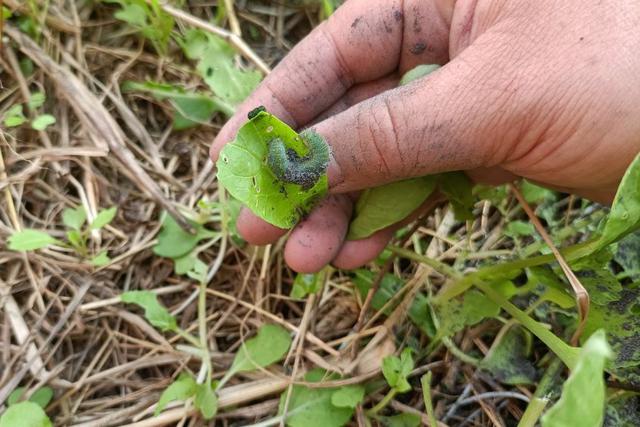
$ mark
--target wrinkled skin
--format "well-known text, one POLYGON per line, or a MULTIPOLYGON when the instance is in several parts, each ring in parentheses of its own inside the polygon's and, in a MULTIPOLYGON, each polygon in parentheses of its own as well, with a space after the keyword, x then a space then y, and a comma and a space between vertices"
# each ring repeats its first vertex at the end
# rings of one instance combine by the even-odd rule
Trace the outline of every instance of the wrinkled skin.
MULTIPOLYGON (((399 179, 452 170, 465 170, 476 180, 496 183, 522 176, 547 186, 602 202, 611 202, 624 171, 640 148, 640 2, 632 0, 457 0, 349 0, 294 48, 241 107, 216 138, 210 154, 215 161, 223 145, 232 139, 250 110, 261 104, 297 129, 311 126, 328 140, 334 154, 329 171, 331 195, 291 233, 285 248, 285 259, 294 270, 313 273, 328 263, 344 268, 354 268, 376 257, 393 234, 394 226, 359 241, 344 241, 357 191, 399 179), (443 64, 439 70, 406 86, 396 88, 399 77, 414 66, 426 63, 443 64)), ((247 241, 258 245, 273 242, 286 232, 261 221, 245 209, 238 220, 238 228, 247 241)))

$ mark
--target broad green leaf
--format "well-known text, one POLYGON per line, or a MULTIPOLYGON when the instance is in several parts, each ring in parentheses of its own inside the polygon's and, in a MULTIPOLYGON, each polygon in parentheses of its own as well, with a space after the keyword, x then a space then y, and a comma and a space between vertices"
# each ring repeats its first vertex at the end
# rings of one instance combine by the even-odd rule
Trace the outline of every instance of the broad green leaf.
POLYGON ((190 30, 186 35, 182 43, 186 55, 190 58, 198 61, 197 70, 205 82, 217 96, 227 103, 234 106, 243 101, 257 86, 261 79, 261 74, 256 71, 245 71, 238 68, 234 60, 235 52, 226 41, 219 37, 199 30, 190 30))
POLYGON ((0 417, 0 427, 52 427, 52 424, 43 409, 36 403, 28 401, 24 401, 10 406, 0 417))
POLYGON ((61 245, 62 243, 45 232, 32 229, 25 229, 11 235, 8 239, 8 249, 16 251, 28 251, 45 248, 50 245, 61 245))
POLYGON ((600 238, 597 245, 601 248, 619 240, 628 234, 637 230, 640 226, 640 153, 628 168, 624 175, 616 195, 609 215, 603 228, 600 238))
POLYGON ((49 114, 43 114, 36 117, 31 123, 31 127, 35 130, 42 131, 52 124, 56 123, 56 118, 49 114))
POLYGON ((68 228, 76 230, 80 230, 84 224, 86 220, 86 212, 83 206, 81 205, 74 208, 66 208, 63 210, 62 217, 64 225, 68 228))
POLYGON ((226 376, 230 376, 238 372, 247 371, 251 371, 260 368, 266 367, 282 359, 287 352, 291 344, 291 338, 289 332, 279 325, 270 324, 266 324, 259 329, 256 336, 244 342, 237 353, 231 367, 226 376))
POLYGON ((180 257, 174 259, 174 269, 175 273, 181 275, 186 274, 193 269, 195 265, 197 260, 197 256, 192 252, 180 257))
POLYGON ((195 407, 199 410, 205 420, 209 420, 216 415, 218 407, 218 399, 213 389, 207 381, 206 383, 196 385, 196 389, 194 403, 195 407))
POLYGON ((187 272, 188 277, 193 279, 200 283, 206 282, 206 280, 208 269, 207 265, 197 257, 191 270, 187 272))
POLYGON ((307 147, 296 132, 274 116, 263 111, 257 114, 240 128, 234 141, 225 145, 217 162, 218 178, 228 192, 254 212, 257 216, 274 225, 283 228, 289 228, 296 224, 328 191, 328 181, 325 173, 308 191, 297 184, 287 183, 279 180, 265 162, 269 142, 276 137, 284 141, 285 145, 302 156, 306 154, 307 147))
POLYGON ((214 237, 218 233, 205 229, 202 225, 196 224, 191 224, 196 230, 196 234, 191 234, 183 230, 170 215, 165 214, 161 231, 157 237, 158 242, 153 248, 153 252, 157 255, 174 259, 183 257, 193 250, 200 241, 205 239, 214 237))
POLYGON ((640 279, 640 256, 637 255, 640 254, 640 232, 636 231, 622 239, 618 244, 614 257, 615 262, 619 264, 624 270, 624 275, 631 278, 632 280, 636 280, 640 279))
POLYGON ((618 292, 610 292, 605 288, 602 292, 597 287, 590 291, 591 297, 598 301, 605 301, 613 296, 614 299, 603 304, 592 303, 583 336, 585 339, 596 331, 601 329, 605 330, 615 354, 615 358, 607 364, 607 371, 616 375, 620 380, 635 384, 640 383, 640 348, 638 344, 638 331, 640 331, 640 282, 626 286, 618 292), (606 298, 597 294, 600 293, 606 294, 606 298))
POLYGON ((535 367, 528 358, 531 348, 532 343, 530 333, 522 328, 515 326, 509 329, 507 333, 503 335, 497 345, 494 345, 482 361, 480 367, 491 373, 493 377, 506 384, 532 384, 536 381, 537 373, 535 367))
POLYGON ((409 413, 403 413, 393 416, 389 417, 385 417, 381 419, 382 423, 385 427, 419 427, 422 422, 420 415, 409 413))
POLYGON ((438 320, 437 334, 437 338, 450 336, 460 331, 466 327, 476 324, 488 317, 494 317, 498 315, 500 311, 500 307, 480 292, 472 290, 467 292, 460 298, 452 299, 442 304, 433 305, 433 309, 438 320))
POLYGON ((606 341, 604 331, 600 330, 592 335, 581 350, 579 358, 575 368, 564 385, 562 395, 556 404, 548 410, 541 420, 543 427, 601 427, 604 418, 605 406, 605 394, 606 390, 603 372, 606 361, 614 355, 606 341))
POLYGON ((351 408, 355 408, 359 403, 363 401, 365 393, 365 388, 360 385, 348 385, 340 388, 333 393, 331 397, 331 402, 333 406, 340 408, 344 407, 351 408))
POLYGON ((114 17, 136 27, 143 27, 147 25, 147 14, 145 8, 144 8, 138 4, 127 4, 123 2, 122 9, 114 13, 114 17))
POLYGON ((422 177, 396 182, 365 190, 360 197, 356 205, 354 218, 350 224, 347 238, 351 240, 363 239, 384 228, 402 220, 421 205, 435 189, 435 177, 422 177))
POLYGON ((23 110, 23 106, 20 104, 16 104, 9 108, 5 113, 3 122, 6 127, 16 127, 21 125, 28 121, 24 115, 23 110))
MULTIPOLYGON (((332 400, 334 393, 338 390, 335 388, 308 388, 303 386, 293 385, 291 394, 287 411, 286 425, 292 427, 339 427, 343 426, 349 422, 353 415, 354 411, 353 407, 337 407, 332 404, 332 400)), ((309 373, 305 376, 305 380, 309 382, 318 382, 323 376, 322 371, 314 370, 309 373)), ((283 414, 287 392, 285 391, 281 397, 278 414, 283 414)))
POLYGON ((440 191, 446 195, 453 210, 457 220, 470 220, 474 218, 473 211, 475 200, 472 193, 473 183, 463 172, 446 172, 438 175, 438 184, 440 191))
POLYGON ((102 250, 99 254, 90 259, 90 264, 96 267, 101 267, 106 265, 110 263, 111 261, 106 250, 102 250))
POLYGON ((143 308, 145 313, 145 318, 154 326, 163 331, 175 331, 177 328, 177 324, 176 320, 158 300, 157 296, 155 293, 148 291, 129 291, 122 294, 121 297, 122 302, 135 304, 143 308))
POLYGON ((44 386, 35 391, 29 399, 29 401, 35 403, 44 409, 50 402, 54 394, 53 390, 49 387, 44 386))
POLYGON ((117 212, 117 207, 114 206, 108 209, 102 210, 98 213, 95 219, 91 222, 90 227, 91 230, 98 230, 109 224, 114 218, 117 212))
POLYGON ((8 397, 6 402, 8 407, 15 404, 22 400, 23 395, 24 395, 27 390, 26 387, 17 387, 8 397))
POLYGON ((183 401, 195 395, 196 393, 196 382, 190 375, 183 373, 170 385, 164 390, 158 402, 154 412, 155 416, 159 415, 171 401, 183 401))
POLYGON ((46 99, 45 94, 42 92, 36 92, 32 93, 27 104, 29 110, 34 111, 39 108, 43 105, 46 99))
POLYGON ((290 295, 291 298, 302 299, 309 295, 317 292, 321 289, 322 283, 320 279, 320 274, 303 274, 301 273, 296 275, 290 295))
POLYGON ((402 393, 412 390, 407 378, 415 366, 411 354, 411 349, 407 347, 401 353, 400 357, 394 356, 388 356, 383 359, 382 364, 382 371, 385 378, 390 387, 402 393))
POLYGON ((437 64, 422 64, 412 69, 404 74, 401 79, 399 83, 400 86, 407 84, 413 81, 421 78, 437 70, 441 66, 437 64))
POLYGON ((180 87, 173 85, 148 81, 144 83, 129 81, 123 83, 121 88, 123 92, 129 92, 136 91, 147 92, 160 101, 164 100, 168 100, 177 113, 174 117, 174 129, 179 130, 186 129, 201 124, 209 123, 214 114, 218 112, 223 112, 229 118, 234 112, 234 107, 228 104, 216 97, 196 92, 187 91, 180 87))
POLYGON ((535 229, 533 225, 529 222, 514 220, 516 221, 509 221, 506 226, 504 232, 505 235, 513 238, 517 238, 523 236, 535 236, 535 229))

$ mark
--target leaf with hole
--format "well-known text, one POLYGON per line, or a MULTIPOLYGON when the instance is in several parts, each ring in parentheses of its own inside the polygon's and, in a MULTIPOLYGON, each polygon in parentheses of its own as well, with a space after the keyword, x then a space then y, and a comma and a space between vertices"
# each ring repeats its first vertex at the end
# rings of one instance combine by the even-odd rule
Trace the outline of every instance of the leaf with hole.
POLYGON ((614 355, 606 341, 604 331, 600 330, 593 334, 582 348, 577 363, 568 380, 564 383, 562 394, 557 403, 546 412, 541 421, 543 427, 600 427, 603 421, 605 409, 605 396, 606 390, 603 371, 605 363, 614 355))
POLYGON ((308 190, 298 184, 281 181, 266 163, 269 143, 276 139, 282 140, 287 148, 295 152, 301 157, 306 156, 308 148, 300 136, 291 128, 271 114, 263 111, 253 114, 251 119, 240 128, 235 140, 225 145, 216 164, 218 171, 218 179, 228 191, 261 218, 274 225, 283 228, 289 228, 296 224, 328 191, 328 180, 325 172, 308 190))
POLYGON ((21 231, 13 233, 8 239, 8 249, 16 251, 28 251, 45 248, 51 245, 63 245, 62 242, 54 238, 47 233, 42 231, 31 229, 25 229, 21 231))
POLYGON ((177 330, 177 323, 175 317, 169 313, 169 311, 159 302, 156 294, 149 291, 129 291, 123 293, 120 298, 122 302, 135 304, 144 309, 145 318, 154 326, 163 331, 173 331, 177 330))

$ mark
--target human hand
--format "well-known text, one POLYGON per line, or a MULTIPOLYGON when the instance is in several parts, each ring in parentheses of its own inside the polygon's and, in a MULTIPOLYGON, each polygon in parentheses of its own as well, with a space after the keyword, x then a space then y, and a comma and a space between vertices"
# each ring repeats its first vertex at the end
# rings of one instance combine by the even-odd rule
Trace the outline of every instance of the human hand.
MULTIPOLYGON (((390 240, 394 226, 359 241, 345 241, 356 191, 407 178, 453 170, 466 170, 473 178, 494 183, 523 176, 544 186, 610 203, 624 171, 640 149, 640 3, 632 0, 535 0, 349 0, 291 51, 221 130, 210 151, 215 161, 223 145, 232 139, 249 111, 260 104, 295 128, 312 125, 331 144, 333 158, 328 170, 331 195, 292 231, 285 248, 285 260, 294 270, 313 273, 329 262, 341 268, 353 268, 372 260, 390 240), (400 76, 419 64, 444 64, 439 70, 406 86, 396 87, 400 76)), ((264 222, 245 209, 238 219, 238 229, 249 243, 268 244, 287 233, 264 222)))

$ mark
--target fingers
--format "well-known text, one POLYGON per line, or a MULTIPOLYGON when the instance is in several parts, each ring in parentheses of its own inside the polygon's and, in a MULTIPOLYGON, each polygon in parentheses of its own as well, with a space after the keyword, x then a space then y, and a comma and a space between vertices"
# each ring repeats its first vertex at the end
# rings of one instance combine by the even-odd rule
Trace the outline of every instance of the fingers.
POLYGON ((272 243, 287 233, 287 230, 276 227, 266 222, 254 214, 247 208, 243 207, 237 219, 236 224, 239 233, 248 243, 256 245, 264 245, 272 243))
MULTIPOLYGON (((351 0, 342 5, 331 18, 314 29, 303 41, 299 43, 262 83, 252 96, 240 106, 236 114, 219 133, 211 149, 211 155, 215 162, 222 146, 233 138, 238 128, 246 119, 247 112, 261 104, 293 127, 300 128, 334 103, 354 84, 374 80, 397 70, 402 51, 403 34, 405 30, 405 18, 410 12, 413 33, 424 28, 424 36, 431 35, 425 29, 441 27, 442 17, 426 15, 428 8, 415 6, 415 10, 403 11, 404 0, 351 0)), ((441 35, 423 43, 440 52, 447 51, 446 36, 441 35)), ((437 3, 444 1, 431 0, 437 3)))
POLYGON ((396 227, 392 226, 375 233, 366 239, 358 240, 345 241, 332 263, 335 267, 348 270, 357 268, 362 266, 373 260, 382 252, 393 236, 396 227))
MULTIPOLYGON (((332 148, 333 160, 329 168, 331 191, 346 192, 379 185, 393 181, 445 171, 470 169, 495 166, 498 162, 494 154, 509 152, 511 144, 515 144, 524 125, 510 127, 514 120, 507 105, 513 99, 505 79, 515 79, 494 65, 495 50, 487 46, 470 47, 451 62, 428 76, 404 86, 390 90, 354 106, 314 126, 316 131, 325 137, 332 148)), ((526 103, 521 103, 517 106, 520 111, 526 110, 526 103)))
POLYGON ((303 273, 315 273, 331 262, 339 251, 345 238, 350 220, 353 205, 351 199, 346 195, 331 195, 324 200, 315 210, 292 231, 286 244, 284 252, 286 262, 293 270, 303 273))

